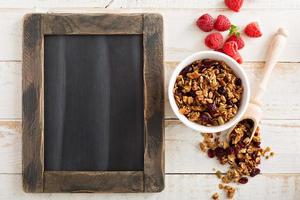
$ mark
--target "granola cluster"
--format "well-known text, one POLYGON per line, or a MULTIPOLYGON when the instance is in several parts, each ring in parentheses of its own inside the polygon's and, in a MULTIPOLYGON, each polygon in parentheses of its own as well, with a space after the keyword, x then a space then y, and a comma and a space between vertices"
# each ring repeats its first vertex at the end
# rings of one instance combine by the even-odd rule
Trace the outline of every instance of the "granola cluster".
MULTIPOLYGON (((235 188, 229 185, 227 185, 220 183, 218 187, 219 187, 219 189, 224 191, 228 199, 232 199, 234 197, 236 190, 235 188)), ((211 198, 214 200, 219 200, 220 196, 219 197, 219 192, 218 194, 217 192, 213 194, 211 198)))
POLYGON ((233 187, 228 185, 219 184, 219 189, 220 189, 224 191, 225 191, 226 195, 228 199, 232 199, 233 198, 236 191, 237 190, 233 187))
MULTIPOLYGON (((266 147, 265 149, 261 148, 261 140, 260 135, 259 128, 256 129, 252 140, 250 140, 253 123, 252 121, 247 119, 240 122, 236 126, 234 130, 230 133, 228 143, 226 140, 222 141, 220 139, 219 134, 214 135, 210 133, 203 134, 204 138, 200 144, 200 148, 203 152, 207 152, 208 157, 212 158, 216 157, 222 165, 229 164, 229 169, 225 175, 224 175, 219 171, 216 172, 217 177, 225 184, 231 183, 235 183, 246 184, 248 181, 248 176, 253 177, 259 174, 261 169, 257 168, 261 161, 262 157, 269 158, 267 157, 275 155, 271 151, 270 147, 266 147)), ((230 195, 226 190, 228 198, 232 197, 235 191, 234 189, 230 189, 230 195)), ((223 187, 219 185, 219 188, 224 190, 224 185, 223 187)), ((229 186, 225 187, 229 190, 229 186)))
POLYGON ((177 77, 173 91, 176 103, 179 109, 179 112, 187 117, 191 121, 207 126, 215 126, 224 124, 236 115, 241 101, 243 90, 241 79, 236 76, 233 71, 225 62, 208 59, 204 59, 202 60, 197 60, 183 69, 177 77))

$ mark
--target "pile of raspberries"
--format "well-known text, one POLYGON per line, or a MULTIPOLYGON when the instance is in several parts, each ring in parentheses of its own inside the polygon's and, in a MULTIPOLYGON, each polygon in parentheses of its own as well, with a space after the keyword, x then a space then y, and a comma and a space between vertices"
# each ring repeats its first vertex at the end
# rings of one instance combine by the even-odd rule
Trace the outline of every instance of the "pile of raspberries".
MULTIPOLYGON (((245 45, 237 26, 233 25, 227 17, 223 15, 219 15, 215 20, 210 14, 205 14, 200 16, 196 22, 197 26, 204 32, 210 32, 215 29, 216 31, 207 35, 205 39, 205 45, 209 48, 227 54, 241 64, 243 61, 241 56, 238 50, 242 49, 245 45), (220 32, 228 31, 229 29, 229 34, 225 41, 224 40, 223 36, 220 32)), ((253 38, 261 37, 262 33, 259 26, 257 22, 251 22, 245 27, 244 31, 247 36, 253 38)), ((228 8, 238 13, 242 5, 244 0, 225 0, 225 3, 228 8)))

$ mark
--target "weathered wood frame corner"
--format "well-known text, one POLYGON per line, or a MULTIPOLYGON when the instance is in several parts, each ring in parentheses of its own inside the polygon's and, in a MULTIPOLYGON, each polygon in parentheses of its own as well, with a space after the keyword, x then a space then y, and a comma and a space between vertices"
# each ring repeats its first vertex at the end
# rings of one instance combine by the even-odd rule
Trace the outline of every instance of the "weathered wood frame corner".
POLYGON ((158 192, 163 190, 164 186, 164 108, 163 35, 163 22, 162 17, 158 14, 152 14, 147 14, 29 14, 25 16, 23 34, 23 67, 22 71, 23 75, 23 116, 22 155, 23 187, 25 192, 158 192), (145 141, 144 146, 144 171, 44 171, 44 51, 44 35, 77 35, 75 34, 86 35, 135 34, 143 34, 144 64, 144 134, 145 141))

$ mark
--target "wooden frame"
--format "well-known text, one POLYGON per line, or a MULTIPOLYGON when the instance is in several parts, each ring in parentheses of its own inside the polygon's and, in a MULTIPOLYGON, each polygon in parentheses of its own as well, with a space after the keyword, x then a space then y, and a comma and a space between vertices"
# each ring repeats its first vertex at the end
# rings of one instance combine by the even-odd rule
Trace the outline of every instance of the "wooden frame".
POLYGON ((24 24, 23 47, 23 134, 22 138, 23 142, 23 187, 26 192, 158 192, 163 190, 164 186, 164 118, 163 53, 163 25, 162 16, 155 14, 29 14, 25 16, 24 24), (76 34, 87 35, 122 34, 143 34, 144 60, 144 136, 145 140, 144 155, 144 171, 97 171, 93 172, 73 171, 44 171, 44 55, 44 35, 72 35, 76 34))

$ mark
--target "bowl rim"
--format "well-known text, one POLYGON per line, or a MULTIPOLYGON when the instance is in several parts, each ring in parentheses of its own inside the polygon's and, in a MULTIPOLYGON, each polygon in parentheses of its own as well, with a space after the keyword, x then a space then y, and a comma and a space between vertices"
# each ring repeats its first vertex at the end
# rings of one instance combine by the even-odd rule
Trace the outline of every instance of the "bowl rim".
POLYGON ((250 98, 250 86, 249 82, 248 77, 244 70, 239 63, 238 63, 232 58, 223 53, 218 52, 214 51, 200 51, 193 54, 187 57, 178 64, 173 72, 169 81, 168 90, 168 96, 170 105, 173 111, 178 118, 182 122, 187 126, 197 131, 209 133, 219 132, 224 131, 230 128, 236 124, 242 117, 246 111, 249 104, 250 98), (205 58, 224 61, 234 72, 242 81, 244 91, 243 91, 241 104, 236 115, 232 119, 220 126, 205 126, 191 121, 182 114, 180 113, 174 98, 173 92, 173 88, 176 81, 176 78, 183 68, 190 64, 194 61, 201 59, 205 59, 205 58))

